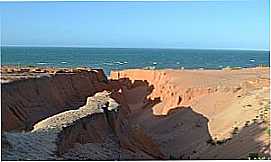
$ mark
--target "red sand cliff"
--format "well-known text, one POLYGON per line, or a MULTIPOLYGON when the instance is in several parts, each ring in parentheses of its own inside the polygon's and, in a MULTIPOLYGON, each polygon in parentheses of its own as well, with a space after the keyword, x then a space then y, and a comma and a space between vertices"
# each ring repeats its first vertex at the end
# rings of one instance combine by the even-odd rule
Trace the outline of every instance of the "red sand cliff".
POLYGON ((26 128, 31 129, 31 126, 38 121, 43 119, 54 114, 67 110, 71 109, 75 109, 79 107, 84 105, 87 97, 93 95, 97 92, 104 90, 106 87, 106 77, 102 71, 94 71, 89 72, 75 73, 67 74, 63 73, 53 75, 48 77, 46 76, 39 78, 34 78, 18 80, 2 84, 1 85, 2 100, 1 104, 2 118, 2 130, 6 131, 11 130, 21 130, 26 128))
MULTIPOLYGON (((117 91, 123 86, 128 86, 130 80, 124 81, 108 81, 102 71, 92 70, 91 71, 74 73, 69 72, 63 73, 58 73, 48 76, 37 78, 19 79, 2 84, 2 101, 2 125, 3 123, 2 131, 19 131, 24 130, 28 131, 35 127, 41 127, 39 125, 49 118, 57 121, 61 112, 65 112, 72 109, 76 109, 84 105, 87 97, 92 96, 96 93, 105 90, 112 92, 111 97, 117 101, 122 107, 117 116, 113 116, 109 124, 104 118, 104 115, 90 115, 96 118, 92 123, 81 124, 90 119, 77 119, 71 126, 66 127, 59 131, 57 144, 59 157, 70 149, 74 148, 75 143, 85 144, 90 142, 95 143, 107 143, 107 136, 114 136, 114 141, 124 152, 122 156, 129 159, 134 159, 130 156, 141 156, 146 159, 158 158, 162 158, 162 154, 160 153, 159 146, 152 142, 152 138, 145 134, 143 129, 135 128, 131 125, 128 117, 130 113, 128 105, 126 103, 125 96, 117 91)), ((102 157, 110 160, 112 157, 106 157, 102 156, 97 158, 103 161, 102 157)), ((23 134, 25 140, 29 134, 23 134)), ((47 129, 52 126, 42 126, 47 129)), ((10 140, 14 139, 11 135, 10 140)), ((49 136, 45 134, 49 138, 54 135, 49 136)), ((38 134, 35 130, 33 133, 38 134)), ((33 156, 34 159, 39 157, 33 156)), ((116 152, 112 152, 112 154, 116 154, 116 152)), ((20 157, 15 157, 15 159, 20 157)))
POLYGON ((92 71, 69 74, 58 74, 47 77, 35 79, 25 79, 2 84, 2 131, 29 129, 33 126, 41 123, 49 117, 54 118, 55 114, 78 108, 86 103, 86 98, 104 90, 110 91, 110 97, 120 105, 118 112, 110 113, 108 120, 104 114, 93 114, 77 120, 73 124, 66 127, 58 134, 58 158, 67 159, 94 159, 98 160, 119 159, 166 159, 170 158, 185 159, 232 159, 247 158, 250 153, 256 152, 269 157, 270 150, 269 135, 266 130, 269 126, 269 68, 250 68, 252 69, 229 70, 129 70, 113 72, 108 82, 102 71, 92 71))
POLYGON ((125 70, 111 73, 111 78, 115 79, 122 78, 128 78, 135 82, 138 80, 146 80, 149 84, 153 86, 153 90, 149 93, 142 87, 135 88, 131 90, 123 90, 127 99, 127 102, 132 112, 132 120, 143 128, 145 132, 151 136, 159 145, 164 154, 171 155, 175 157, 190 158, 229 158, 233 159, 237 157, 242 158, 247 157, 250 152, 261 152, 265 154, 270 154, 269 148, 270 146, 268 129, 269 125, 269 83, 270 79, 269 74, 269 68, 250 68, 252 69, 230 70, 125 70), (222 146, 213 147, 205 144, 211 138, 222 146), (155 104, 150 106, 146 105, 146 100, 158 100, 155 104), (239 135, 233 136, 234 129, 238 129, 239 135), (247 133, 253 130, 253 133, 247 133), (239 149, 242 145, 242 150, 239 149))

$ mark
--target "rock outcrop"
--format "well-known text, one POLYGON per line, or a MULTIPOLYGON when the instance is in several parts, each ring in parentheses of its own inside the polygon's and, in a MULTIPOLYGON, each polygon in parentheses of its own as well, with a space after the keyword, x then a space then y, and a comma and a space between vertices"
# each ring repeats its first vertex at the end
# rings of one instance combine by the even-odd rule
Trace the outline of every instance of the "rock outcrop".
POLYGON ((33 130, 29 131, 31 132, 19 133, 7 132, 3 134, 11 144, 8 153, 4 153, 4 159, 9 160, 19 160, 23 159, 38 160, 45 160, 60 159, 56 157, 62 154, 69 149, 73 148, 74 143, 98 143, 102 141, 102 137, 106 137, 106 135, 110 133, 109 129, 107 128, 108 124, 105 123, 106 120, 101 107, 105 102, 109 102, 109 109, 110 113, 116 112, 119 105, 114 100, 110 98, 107 92, 96 93, 94 97, 89 97, 86 105, 76 110, 71 110, 63 112, 48 118, 35 124, 33 130), (89 121, 84 120, 86 117, 89 121))
POLYGON ((96 93, 104 90, 107 86, 106 82, 107 78, 102 71, 94 70, 87 72, 73 73, 65 74, 67 73, 62 73, 36 78, 23 79, 1 84, 2 101, 1 103, 2 131, 19 130, 31 130, 34 123, 35 123, 48 117, 61 112, 72 109, 76 109, 84 105, 87 97, 92 96, 96 93))

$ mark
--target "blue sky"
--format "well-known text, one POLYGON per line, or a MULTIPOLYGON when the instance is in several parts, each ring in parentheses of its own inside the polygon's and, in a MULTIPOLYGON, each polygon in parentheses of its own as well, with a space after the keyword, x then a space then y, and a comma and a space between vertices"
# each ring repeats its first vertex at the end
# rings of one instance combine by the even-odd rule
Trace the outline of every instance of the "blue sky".
POLYGON ((187 48, 200 49, 204 48, 243 49, 269 49, 269 0, 256 0, 228 1, 208 1, 200 2, 196 1, 188 2, 20 2, 0 3, 1 17, 1 45, 36 46, 78 46, 101 47, 146 48, 187 48))

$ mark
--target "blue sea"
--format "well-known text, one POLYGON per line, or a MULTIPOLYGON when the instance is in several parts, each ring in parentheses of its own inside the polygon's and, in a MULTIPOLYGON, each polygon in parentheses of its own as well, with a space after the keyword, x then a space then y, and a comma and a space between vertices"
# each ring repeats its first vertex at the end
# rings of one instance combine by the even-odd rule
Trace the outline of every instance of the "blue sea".
POLYGON ((243 50, 209 50, 187 49, 151 49, 129 48, 86 48, 64 47, 1 47, 1 65, 31 65, 38 66, 61 67, 84 67, 103 68, 106 74, 109 74, 111 70, 116 70, 134 68, 144 68, 149 67, 157 69, 170 68, 177 69, 181 68, 190 69, 200 68, 211 69, 220 69, 228 66, 233 67, 254 67, 261 64, 269 66, 270 65, 269 58, 269 51, 243 50))

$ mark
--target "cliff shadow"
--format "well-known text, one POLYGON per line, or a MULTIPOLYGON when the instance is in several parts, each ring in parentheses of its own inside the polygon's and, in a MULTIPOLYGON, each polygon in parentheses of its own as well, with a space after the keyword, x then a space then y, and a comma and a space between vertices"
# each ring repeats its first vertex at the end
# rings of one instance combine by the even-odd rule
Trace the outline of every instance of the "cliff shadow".
POLYGON ((236 127, 232 127, 231 137, 222 139, 213 138, 207 141, 207 147, 201 152, 196 156, 193 156, 197 159, 218 159, 231 160, 235 159, 252 160, 266 160, 271 158, 270 145, 270 127, 265 121, 261 121, 253 120, 253 123, 247 124, 240 128, 236 127))
POLYGON ((122 141, 128 141, 133 144, 127 144, 127 142, 123 145, 127 146, 134 151, 141 151, 145 153, 146 157, 150 157, 150 159, 171 159, 172 157, 176 157, 180 159, 189 159, 191 154, 195 152, 195 148, 201 143, 206 144, 206 141, 210 140, 211 136, 208 129, 208 119, 201 114, 193 111, 192 107, 178 107, 171 109, 167 115, 154 115, 152 108, 162 102, 160 97, 152 99, 148 97, 153 91, 155 87, 145 80, 136 80, 132 81, 127 78, 122 78, 118 80, 110 80, 111 83, 118 85, 112 93, 112 97, 121 105, 120 113, 119 115, 127 121, 120 121, 119 131, 124 133, 117 135, 121 138, 130 138, 122 141), (138 130, 142 131, 140 132, 141 138, 135 135, 139 135, 138 130))
MULTIPOLYGON (((120 126, 123 131, 129 131, 129 133, 123 133, 132 140, 135 147, 134 151, 139 150, 144 152, 148 155, 152 156, 153 159, 205 159, 237 159, 248 158, 253 156, 266 157, 270 157, 270 143, 267 145, 258 139, 259 135, 262 134, 265 128, 261 128, 260 125, 254 124, 249 125, 240 129, 237 134, 228 139, 217 140, 216 138, 211 136, 208 126, 209 119, 202 114, 194 111, 192 107, 177 107, 170 109, 167 115, 154 115, 153 108, 157 105, 162 103, 161 98, 150 99, 148 96, 151 94, 155 87, 146 81, 138 80, 132 81, 127 78, 120 78, 122 79, 111 81, 112 82, 121 83, 117 89, 112 93, 112 97, 124 107, 126 107, 127 123, 120 126), (140 139, 132 136, 135 128, 140 128, 152 143, 151 145, 140 139), (242 147, 246 147, 243 150, 242 147)), ((121 109, 122 111, 126 109, 121 109)))

